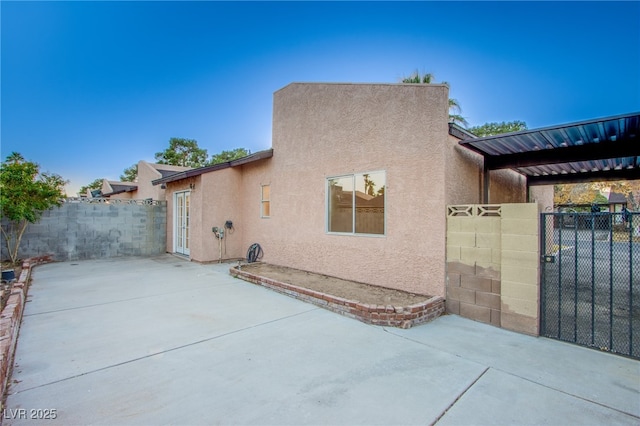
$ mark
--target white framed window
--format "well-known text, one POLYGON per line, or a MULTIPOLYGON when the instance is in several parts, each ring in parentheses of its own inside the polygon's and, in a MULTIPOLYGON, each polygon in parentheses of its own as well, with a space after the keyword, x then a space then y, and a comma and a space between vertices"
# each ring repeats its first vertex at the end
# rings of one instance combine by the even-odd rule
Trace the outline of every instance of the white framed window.
POLYGON ((385 211, 386 201, 385 197, 386 171, 376 171, 372 172, 327 177, 327 191, 326 212, 327 216, 326 229, 327 233, 375 235, 385 235, 385 211))
POLYGON ((270 185, 261 185, 261 218, 270 218, 270 185))

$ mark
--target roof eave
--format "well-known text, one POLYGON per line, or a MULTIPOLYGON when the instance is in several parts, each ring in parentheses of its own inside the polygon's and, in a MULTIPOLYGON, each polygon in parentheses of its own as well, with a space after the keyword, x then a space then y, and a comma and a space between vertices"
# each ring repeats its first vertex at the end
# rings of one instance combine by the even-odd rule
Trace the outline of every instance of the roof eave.
POLYGON ((477 139, 478 137, 461 126, 453 122, 449 122, 449 135, 456 137, 462 141, 470 139, 477 139))
POLYGON ((183 171, 158 179, 152 181, 152 185, 156 186, 163 183, 168 183, 195 177, 207 173, 231 167, 235 167, 268 158, 273 157, 273 149, 271 149, 260 151, 238 159, 227 162, 217 164, 183 171))

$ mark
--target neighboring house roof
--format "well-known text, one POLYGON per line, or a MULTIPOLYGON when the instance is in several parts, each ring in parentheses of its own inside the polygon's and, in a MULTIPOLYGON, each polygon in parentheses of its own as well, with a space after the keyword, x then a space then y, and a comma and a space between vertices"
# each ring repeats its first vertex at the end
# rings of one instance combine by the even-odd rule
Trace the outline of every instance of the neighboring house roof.
POLYGON ((362 207, 385 207, 384 201, 385 199, 384 195, 380 195, 364 202, 359 202, 358 205, 362 207))
POLYGON ((160 173, 161 177, 163 178, 182 171, 190 170, 193 169, 189 167, 170 165, 164 164, 150 163, 146 163, 151 167, 160 173))
MULTIPOLYGON (((355 191, 356 203, 356 207, 384 207, 384 195, 373 196, 360 191, 355 191)), ((353 203, 353 191, 346 191, 342 190, 338 195, 338 205, 342 207, 352 207, 353 203)))
POLYGON ((156 167, 156 170, 160 173, 162 178, 178 173, 179 172, 174 170, 170 170, 158 169, 156 167))
POLYGON ((109 197, 107 196, 115 195, 121 193, 130 192, 134 191, 138 189, 137 183, 130 182, 126 182, 108 181, 108 183, 112 191, 108 193, 103 193, 102 196, 109 197))
POLYGON ((181 180, 201 175, 207 173, 231 167, 236 167, 245 164, 273 157, 273 149, 267 149, 269 150, 260 151, 238 159, 209 166, 177 172, 152 181, 152 185, 157 185, 181 180))
POLYGON ((612 192, 609 195, 608 200, 610 204, 627 204, 627 199, 625 195, 620 193, 612 192))
POLYGON ((368 201, 374 198, 375 196, 367 194, 361 191, 356 190, 356 197, 363 199, 367 201, 368 201))

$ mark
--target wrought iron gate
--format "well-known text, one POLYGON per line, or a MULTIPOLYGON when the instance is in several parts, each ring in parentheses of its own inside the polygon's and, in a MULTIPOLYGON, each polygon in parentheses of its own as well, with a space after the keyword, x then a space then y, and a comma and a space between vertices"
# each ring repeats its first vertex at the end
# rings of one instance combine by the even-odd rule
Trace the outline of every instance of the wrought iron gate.
POLYGON ((640 359, 640 213, 543 213, 541 220, 541 250, 542 256, 541 279, 541 335, 640 359))

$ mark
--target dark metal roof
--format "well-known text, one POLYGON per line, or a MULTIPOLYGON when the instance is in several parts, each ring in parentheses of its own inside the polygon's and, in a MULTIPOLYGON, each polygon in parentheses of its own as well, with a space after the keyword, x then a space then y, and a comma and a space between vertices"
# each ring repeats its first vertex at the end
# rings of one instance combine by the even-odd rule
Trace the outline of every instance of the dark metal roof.
POLYGON ((273 149, 267 149, 269 150, 260 151, 238 159, 222 163, 174 173, 152 181, 153 186, 161 184, 185 179, 201 175, 205 173, 211 172, 231 167, 234 167, 260 160, 273 157, 273 149))
POLYGON ((606 180, 640 179, 640 113, 628 114, 524 131, 479 138, 469 138, 462 140, 459 144, 483 155, 485 159, 486 170, 512 169, 526 176, 529 185, 539 185, 606 180))

